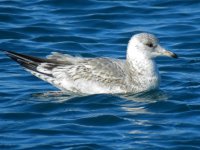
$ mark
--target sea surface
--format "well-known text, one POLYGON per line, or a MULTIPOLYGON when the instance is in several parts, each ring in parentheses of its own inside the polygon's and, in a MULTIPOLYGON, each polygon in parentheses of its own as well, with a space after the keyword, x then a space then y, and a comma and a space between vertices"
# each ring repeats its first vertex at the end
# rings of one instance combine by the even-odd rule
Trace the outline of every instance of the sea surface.
POLYGON ((131 35, 142 32, 154 33, 160 40, 162 46, 174 52, 179 55, 179 59, 165 58, 157 58, 157 62, 162 78, 160 90, 132 95, 90 95, 86 96, 55 93, 57 89, 25 71, 16 63, 0 52, 0 150, 95 150, 166 150, 170 149, 185 150, 200 150, 200 1, 194 0, 115 0, 0 0, 0 48, 40 57, 44 57, 54 51, 74 55, 86 57, 108 57, 125 59, 127 44, 131 35))

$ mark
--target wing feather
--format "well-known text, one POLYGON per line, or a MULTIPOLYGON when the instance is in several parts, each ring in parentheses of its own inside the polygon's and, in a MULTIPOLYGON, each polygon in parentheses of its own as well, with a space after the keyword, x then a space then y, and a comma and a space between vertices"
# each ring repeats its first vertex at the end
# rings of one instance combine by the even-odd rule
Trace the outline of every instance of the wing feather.
POLYGON ((94 59, 90 59, 81 63, 75 65, 61 66, 54 68, 52 71, 53 76, 57 78, 65 78, 70 79, 73 81, 79 80, 92 81, 98 82, 104 84, 112 83, 115 84, 121 84, 123 81, 124 76, 124 72, 122 68, 124 64, 124 63, 118 60, 111 59, 105 58, 98 58, 94 59))

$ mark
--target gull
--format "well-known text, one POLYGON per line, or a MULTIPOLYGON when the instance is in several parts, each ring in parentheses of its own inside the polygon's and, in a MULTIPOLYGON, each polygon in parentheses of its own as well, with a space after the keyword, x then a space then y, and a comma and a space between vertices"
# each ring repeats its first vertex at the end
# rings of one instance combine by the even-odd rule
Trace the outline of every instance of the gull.
POLYGON ((154 35, 147 33, 140 33, 131 37, 128 43, 127 49, 126 60, 102 57, 96 58, 90 58, 76 57, 66 54, 62 54, 57 52, 53 52, 45 58, 40 58, 23 54, 21 54, 11 51, 6 50, 2 50, 6 54, 15 61, 35 76, 53 85, 59 89, 64 92, 70 92, 82 94, 117 94, 130 93, 134 94, 136 93, 158 89, 160 84, 160 77, 158 69, 155 60, 156 57, 161 56, 168 56, 173 58, 177 58, 176 54, 161 47, 158 40, 154 35))

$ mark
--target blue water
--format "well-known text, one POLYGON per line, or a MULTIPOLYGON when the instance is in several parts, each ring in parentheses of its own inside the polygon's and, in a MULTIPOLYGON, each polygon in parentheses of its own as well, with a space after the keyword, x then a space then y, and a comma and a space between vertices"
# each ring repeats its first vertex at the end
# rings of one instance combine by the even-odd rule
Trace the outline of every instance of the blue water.
POLYGON ((143 94, 122 96, 106 95, 75 96, 69 95, 56 95, 48 93, 57 89, 26 72, 16 63, 3 54, 0 55, 0 149, 17 149, 52 150, 56 149, 83 150, 98 150, 103 149, 107 150, 158 149, 200 149, 200 27, 200 2, 196 0, 167 0, 163 1, 157 0, 142 1, 120 0, 70 0, 66 1, 56 0, 0 0, 0 48, 11 50, 26 54, 43 57, 54 51, 87 57, 100 57, 125 58, 126 46, 129 39, 133 34, 141 32, 149 32, 154 34, 160 39, 162 46, 166 47, 179 55, 180 59, 162 58, 157 59, 162 79, 160 90, 143 94))

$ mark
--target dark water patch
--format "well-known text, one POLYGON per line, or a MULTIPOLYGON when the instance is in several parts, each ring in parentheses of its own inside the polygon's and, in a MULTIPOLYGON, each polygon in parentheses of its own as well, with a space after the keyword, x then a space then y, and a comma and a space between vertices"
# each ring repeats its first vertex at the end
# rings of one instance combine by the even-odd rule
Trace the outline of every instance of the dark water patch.
POLYGON ((65 105, 62 103, 48 102, 44 103, 46 102, 40 102, 42 103, 33 104, 28 107, 27 105, 24 111, 38 112, 45 113, 49 113, 47 112, 51 113, 52 111, 55 112, 60 110, 65 109, 65 105))
POLYGON ((18 121, 26 119, 32 119, 41 118, 45 116, 43 114, 33 113, 22 113, 14 112, 10 112, 8 113, 0 113, 0 118, 4 120, 11 120, 18 121))
MULTIPOLYGON (((22 15, 11 14, 5 13, 0 13, 0 21, 6 23, 14 23, 14 25, 13 26, 17 24, 22 24, 31 20, 31 17, 30 16, 22 15)), ((5 28, 8 26, 4 25, 4 29, 5 28)))
POLYGON ((19 146, 15 144, 1 144, 0 142, 0 148, 3 149, 14 149, 19 148, 19 146))
POLYGON ((31 35, 36 34, 49 34, 47 35, 58 33, 56 34, 61 33, 65 32, 66 31, 61 29, 59 30, 58 30, 53 27, 54 28, 49 27, 45 27, 44 29, 44 27, 34 26, 26 26, 28 27, 16 28, 14 29, 15 31, 28 33, 29 34, 33 34, 31 35))
POLYGON ((29 10, 24 8, 16 7, 2 7, 0 11, 0 14, 5 13, 6 11, 7 15, 8 16, 14 14, 26 14, 29 10))
POLYGON ((12 1, 2 0, 1 2, 0 0, 1 7, 5 6, 10 7, 12 6, 13 8, 13 6, 16 7, 20 5, 21 4, 20 1, 12 1))
POLYGON ((160 31, 164 30, 163 31, 167 30, 169 34, 170 33, 172 34, 178 32, 183 32, 181 33, 186 32, 191 31, 189 32, 194 31, 196 31, 198 29, 194 26, 193 26, 186 24, 179 24, 177 25, 173 25, 169 26, 171 25, 166 25, 162 27, 161 27, 157 30, 162 30, 160 31))
POLYGON ((88 118, 84 118, 74 121, 77 123, 82 125, 95 126, 110 126, 114 125, 123 124, 124 121, 126 121, 121 118, 116 116, 110 115, 103 115, 101 116, 95 116, 88 118))
POLYGON ((87 8, 88 8, 93 5, 93 1, 87 0, 89 1, 75 0, 73 2, 71 1, 57 1, 47 0, 45 1, 41 1, 37 2, 37 5, 42 5, 46 6, 47 5, 58 8, 65 8, 66 6, 70 8, 85 8, 82 6, 87 6, 87 8))
POLYGON ((67 47, 68 47, 68 50, 73 50, 74 52, 77 51, 81 50, 84 51, 84 50, 87 51, 87 48, 85 47, 80 43, 74 42, 75 41, 71 42, 70 41, 68 42, 61 42, 53 44, 52 44, 49 46, 55 49, 63 49, 67 47))
POLYGON ((22 33, 9 31, 1 30, 0 29, 0 33, 2 36, 0 38, 3 39, 25 39, 29 38, 29 36, 22 33))
POLYGON ((173 8, 174 6, 179 7, 191 5, 196 5, 196 6, 200 4, 196 1, 194 0, 193 0, 189 2, 190 1, 185 0, 181 2, 181 3, 173 1, 159 2, 157 2, 153 5, 159 7, 159 6, 162 7, 163 6, 168 7, 172 6, 173 8))
POLYGON ((79 136, 78 135, 80 136, 82 133, 78 131, 73 131, 69 129, 69 130, 64 129, 66 130, 64 131, 57 129, 39 129, 35 128, 37 129, 28 129, 23 132, 23 134, 31 134, 36 135, 51 136, 65 135, 70 136, 77 136, 75 135, 79 136))
POLYGON ((122 100, 122 99, 118 97, 113 95, 101 94, 95 94, 97 95, 81 96, 70 99, 66 101, 67 105, 68 103, 72 104, 71 103, 75 104, 73 103, 77 104, 76 103, 80 104, 84 103, 85 104, 89 104, 87 103, 91 104, 95 103, 96 105, 96 103, 101 104, 112 104, 112 103, 116 104, 122 100))
POLYGON ((78 36, 41 36, 36 38, 35 37, 34 41, 39 42, 60 42, 64 41, 62 42, 67 41, 78 41, 82 43, 96 43, 96 41, 91 38, 89 38, 78 36))
POLYGON ((176 103, 174 102, 164 101, 160 101, 158 102, 152 103, 146 106, 146 108, 147 110, 152 112, 153 110, 153 112, 166 113, 182 112, 186 111, 190 111, 190 109, 187 105, 183 104, 176 103))
POLYGON ((182 47, 185 49, 193 49, 195 47, 199 47, 200 43, 199 45, 199 42, 186 41, 188 42, 186 43, 180 43, 175 46, 175 48, 182 47))

